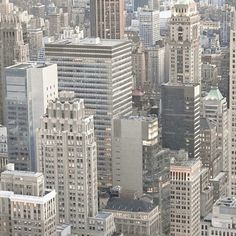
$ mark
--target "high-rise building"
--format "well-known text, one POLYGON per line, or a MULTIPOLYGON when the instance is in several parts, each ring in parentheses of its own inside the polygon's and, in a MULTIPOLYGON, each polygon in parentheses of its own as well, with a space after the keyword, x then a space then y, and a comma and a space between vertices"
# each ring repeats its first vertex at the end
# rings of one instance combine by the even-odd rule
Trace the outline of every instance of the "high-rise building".
POLYGON ((170 75, 170 81, 177 83, 201 83, 201 64, 200 29, 200 17, 197 10, 197 6, 194 0, 179 0, 174 6, 170 23, 169 55, 170 59, 169 67, 170 75))
POLYGON ((143 7, 139 13, 139 36, 141 41, 144 45, 146 47, 151 47, 155 45, 158 40, 159 42, 160 38, 160 26, 159 11, 147 8, 146 6, 144 9, 143 7))
POLYGON ((90 0, 90 19, 91 37, 99 37, 103 39, 122 39, 124 36, 124 1, 122 0, 90 0))
POLYGON ((183 149, 187 151, 190 158, 200 158, 200 86, 197 84, 173 84, 169 83, 162 85, 161 89, 162 131, 162 144, 164 148, 169 148, 172 150, 178 150, 183 149))
POLYGON ((7 128, 1 125, 0 126, 0 174, 3 171, 8 162, 8 154, 7 137, 7 128))
POLYGON ((214 86, 210 90, 206 96, 202 98, 202 116, 208 119, 212 124, 212 125, 216 126, 216 132, 217 136, 216 143, 217 151, 216 155, 219 160, 219 162, 218 166, 220 167, 219 171, 223 171, 228 172, 229 166, 229 112, 227 106, 227 102, 226 98, 222 96, 221 92, 219 91, 218 87, 214 86))
MULTIPOLYGON (((112 137, 112 163, 113 171, 112 169, 113 179, 113 186, 121 186, 123 192, 130 192, 135 194, 138 196, 142 196, 145 181, 144 177, 144 173, 146 173, 156 155, 158 147, 158 121, 156 117, 139 117, 129 116, 131 117, 118 118, 113 120, 112 137)), ((154 183, 151 184, 154 186, 154 183)))
POLYGON ((5 94, 3 94, 4 90, 4 86, 2 85, 4 76, 3 77, 4 69, 5 67, 13 65, 16 61, 18 62, 22 62, 27 60, 29 51, 28 49, 28 45, 25 44, 23 38, 23 31, 21 23, 19 19, 20 18, 15 15, 11 14, 7 14, 5 15, 1 15, 0 18, 0 123, 3 124, 3 106, 5 98, 5 94))
POLYGON ((230 119, 230 149, 231 153, 230 154, 231 158, 230 169, 229 168, 230 177, 229 175, 231 193, 230 195, 236 196, 236 59, 235 61, 236 53, 236 12, 235 10, 232 14, 231 30, 230 35, 230 73, 229 94, 230 100, 229 104, 230 114, 229 121, 230 119))
POLYGON ((55 190, 46 190, 44 187, 44 179, 41 173, 19 171, 15 171, 13 166, 13 169, 2 172, 0 185, 0 205, 5 207, 0 207, 0 235, 5 235, 9 236, 18 235, 23 235, 27 236, 31 235, 35 235, 56 236, 56 194, 55 190))
POLYGON ((222 168, 222 163, 220 163, 220 158, 218 154, 217 156, 217 137, 216 126, 210 122, 207 118, 201 118, 200 121, 200 135, 201 139, 200 152, 200 156, 202 163, 204 167, 209 168, 209 172, 211 177, 212 178, 216 177, 219 173, 221 168, 222 168))
POLYGON ((40 51, 43 47, 43 31, 39 28, 35 29, 28 29, 29 47, 29 56, 31 61, 37 61, 38 55, 40 51))
POLYGON ((8 157, 10 163, 14 163, 17 170, 36 170, 35 149, 35 132, 37 127, 38 129, 40 122, 40 116, 44 114, 49 100, 56 98, 58 94, 57 66, 50 64, 40 64, 26 63, 24 64, 17 64, 6 68, 4 81, 5 87, 5 99, 6 103, 4 112, 7 125, 8 135, 8 157))
POLYGON ((102 236, 111 235, 115 230, 114 222, 112 215, 108 214, 102 215, 98 213, 97 166, 97 152, 94 131, 94 121, 92 115, 86 115, 83 100, 76 99, 74 92, 60 92, 59 98, 49 102, 46 114, 41 117, 41 123, 40 127, 37 131, 37 158, 39 162, 39 170, 43 172, 45 176, 45 184, 47 188, 56 190, 58 197, 57 207, 58 211, 58 217, 59 223, 72 224, 72 232, 79 235, 102 235, 102 236), (100 233, 98 233, 99 227, 95 226, 100 224, 100 233), (95 233, 89 234, 90 231, 95 233))
POLYGON ((84 99, 86 109, 90 109, 95 115, 95 133, 98 150, 98 170, 99 182, 104 186, 111 185, 112 181, 111 147, 111 129, 112 119, 120 115, 131 115, 132 111, 132 73, 131 42, 124 40, 104 40, 87 38, 78 42, 71 40, 67 40, 57 41, 46 45, 45 49, 46 59, 53 63, 57 63, 58 67, 59 90, 75 91, 75 97, 84 99))
POLYGON ((200 160, 192 159, 188 160, 187 153, 181 151, 179 154, 180 155, 179 159, 173 160, 172 161, 170 168, 171 181, 170 186, 171 184, 170 206, 171 210, 170 215, 170 236, 200 236, 200 168, 201 164, 200 160))

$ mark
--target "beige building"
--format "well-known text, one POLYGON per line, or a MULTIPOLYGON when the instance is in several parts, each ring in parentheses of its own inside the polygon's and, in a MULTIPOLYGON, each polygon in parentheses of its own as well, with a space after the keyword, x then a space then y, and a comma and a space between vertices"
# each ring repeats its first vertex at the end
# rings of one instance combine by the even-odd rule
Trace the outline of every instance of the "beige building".
MULTIPOLYGON (((80 235, 99 235, 106 236, 115 231, 115 227, 114 222, 108 224, 106 228, 99 228, 100 232, 96 234, 97 230, 96 226, 90 227, 93 218, 93 224, 97 224, 95 219, 99 219, 98 209, 97 176, 97 155, 96 144, 94 134, 94 121, 92 115, 86 115, 83 100, 76 99, 74 92, 61 92, 58 99, 53 100, 49 102, 46 114, 41 117, 41 123, 40 127, 37 131, 37 156, 39 171, 43 172, 45 176, 45 186, 50 189, 55 189, 58 195, 57 201, 58 217, 59 224, 71 224, 72 233, 80 235)), ((109 215, 103 218, 104 222, 109 221, 109 215)))
POLYGON ((124 1, 122 0, 90 0, 90 21, 91 33, 91 37, 99 37, 103 39, 123 39, 124 37, 124 1))
POLYGON ((0 126, 0 173, 4 170, 8 162, 8 154, 7 137, 7 128, 1 125, 0 126))
POLYGON ((230 105, 229 103, 230 110, 230 114, 229 118, 230 124, 229 133, 230 131, 230 151, 231 161, 228 165, 232 168, 229 169, 230 177, 229 175, 230 185, 230 194, 228 195, 236 196, 236 58, 236 12, 235 10, 232 14, 231 30, 230 37, 230 81, 229 85, 230 91, 229 89, 230 105))
POLYGON ((171 184, 170 205, 170 236, 200 236, 200 170, 201 164, 200 160, 194 159, 188 159, 187 153, 180 151, 179 153, 179 157, 171 161, 170 171, 171 179, 170 186, 171 184))
POLYGON ((201 83, 201 60, 200 37, 200 17, 197 10, 197 5, 194 0, 180 0, 174 5, 170 22, 170 33, 169 48, 169 52, 170 64, 169 62, 170 80, 171 82, 180 83, 201 83))
POLYGON ((150 169, 150 163, 152 158, 154 158, 154 152, 157 151, 158 143, 158 122, 157 117, 141 117, 132 116, 128 117, 124 117, 113 119, 112 133, 112 163, 113 183, 113 187, 118 185, 122 187, 122 191, 133 193, 140 197, 143 193, 144 183, 144 173, 146 173, 146 169, 150 169))
POLYGON ((48 236, 56 236, 56 192, 53 190, 46 190, 44 187, 44 179, 41 173, 17 171, 14 170, 14 166, 8 164, 8 169, 1 174, 0 189, 0 235, 12 236, 16 235, 33 236, 37 236, 41 235, 48 236))

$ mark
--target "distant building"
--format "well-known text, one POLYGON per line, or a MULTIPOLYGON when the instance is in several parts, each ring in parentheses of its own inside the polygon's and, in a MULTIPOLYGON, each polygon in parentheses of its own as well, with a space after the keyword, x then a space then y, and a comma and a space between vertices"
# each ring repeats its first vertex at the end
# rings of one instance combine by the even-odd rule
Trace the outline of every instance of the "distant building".
POLYGON ((99 37, 102 39, 123 39, 124 37, 124 29, 125 25, 124 14, 124 1, 122 0, 90 0, 90 21, 91 33, 91 37, 99 37))
POLYGON ((4 87, 2 84, 4 80, 4 68, 13 65, 16 61, 19 62, 28 61, 29 51, 28 45, 24 43, 23 34, 22 23, 17 15, 11 14, 7 14, 5 15, 0 15, 0 79, 1 77, 0 84, 0 124, 4 124, 3 110, 4 110, 3 106, 5 100, 4 87))
POLYGON ((189 154, 190 158, 200 158, 200 86, 197 84, 174 84, 168 83, 161 86, 161 99, 162 121, 162 144, 164 148, 168 148, 172 150, 176 150, 185 149, 189 154))
POLYGON ((5 127, 0 125, 0 173, 4 170, 8 162, 8 153, 7 136, 7 128, 5 127))
POLYGON ((139 13, 139 34, 140 40, 144 45, 146 47, 151 47, 155 45, 158 40, 159 42, 160 38, 160 26, 159 11, 147 8, 142 8, 140 12, 139 13))
POLYGON ((8 155, 10 163, 14 163, 17 170, 36 170, 35 150, 35 136, 36 128, 38 128, 40 123, 40 116, 46 112, 48 101, 57 97, 58 93, 57 66, 54 64, 21 63, 6 68, 5 73, 5 96, 5 114, 8 133, 8 155))
POLYGON ((9 0, 1 0, 0 7, 0 15, 3 14, 1 15, 6 15, 12 13, 13 11, 13 7, 14 7, 13 3, 10 3, 9 0))
POLYGON ((152 204, 143 200, 138 200, 123 198, 110 198, 105 208, 106 211, 113 213, 117 232, 121 233, 125 236, 136 236, 140 235, 151 236, 156 236, 160 235, 160 212, 159 207, 152 204))
POLYGON ((221 158, 217 154, 217 137, 216 126, 210 122, 207 118, 201 118, 200 121, 200 133, 201 141, 200 152, 200 156, 202 163, 204 167, 209 168, 209 172, 212 179, 213 178, 220 173, 219 172, 222 168, 222 163, 220 162, 221 158))

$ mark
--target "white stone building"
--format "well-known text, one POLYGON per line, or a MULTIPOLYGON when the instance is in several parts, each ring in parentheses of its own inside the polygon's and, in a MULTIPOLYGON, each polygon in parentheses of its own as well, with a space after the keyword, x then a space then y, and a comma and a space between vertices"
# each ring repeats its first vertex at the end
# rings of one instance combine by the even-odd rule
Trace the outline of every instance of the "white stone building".
MULTIPOLYGON (((109 223, 107 228, 91 226, 91 224, 98 224, 96 221, 98 213, 97 170, 97 152, 94 131, 94 121, 93 116, 85 114, 84 100, 76 99, 74 92, 60 92, 59 98, 49 102, 46 114, 41 117, 40 127, 37 131, 37 156, 39 171, 43 172, 45 176, 45 184, 47 188, 56 190, 58 197, 57 207, 58 211, 58 220, 60 224, 71 224, 72 233, 80 235, 100 235, 107 236, 116 230, 114 223, 109 223)), ((109 215, 103 218, 104 222, 109 221, 109 215)))

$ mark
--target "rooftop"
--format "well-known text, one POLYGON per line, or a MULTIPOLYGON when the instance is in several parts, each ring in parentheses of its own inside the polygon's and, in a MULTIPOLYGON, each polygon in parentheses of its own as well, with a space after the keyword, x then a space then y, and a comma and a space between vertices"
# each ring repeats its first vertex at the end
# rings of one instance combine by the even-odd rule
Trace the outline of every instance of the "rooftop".
POLYGON ((232 197, 224 197, 226 198, 222 198, 216 201, 215 205, 218 206, 234 207, 236 207, 236 198, 232 197))
POLYGON ((224 98, 221 93, 218 87, 217 86, 213 86, 209 92, 204 98, 204 100, 216 100, 220 101, 220 100, 224 99, 224 98))
POLYGON ((43 176, 43 174, 39 172, 33 172, 25 171, 11 170, 7 170, 1 173, 3 174, 0 175, 4 176, 2 175, 10 175, 18 177, 29 177, 33 178, 34 177, 38 177, 43 176))
POLYGON ((56 44, 65 45, 85 45, 90 45, 96 46, 94 45, 101 46, 105 46, 112 47, 117 46, 124 43, 128 41, 125 39, 121 39, 117 40, 109 39, 91 38, 86 38, 84 39, 76 39, 78 40, 72 39, 62 39, 55 41, 51 43, 48 44, 51 45, 58 45, 56 44))
POLYGON ((51 65, 52 64, 40 63, 31 62, 27 63, 21 63, 17 64, 7 67, 7 69, 12 69, 23 70, 31 68, 45 68, 51 65))
POLYGON ((109 199, 105 208, 105 209, 112 210, 122 211, 137 212, 148 212, 152 211, 155 207, 152 203, 144 201, 145 200, 140 200, 125 198, 118 198, 114 197, 109 199))

